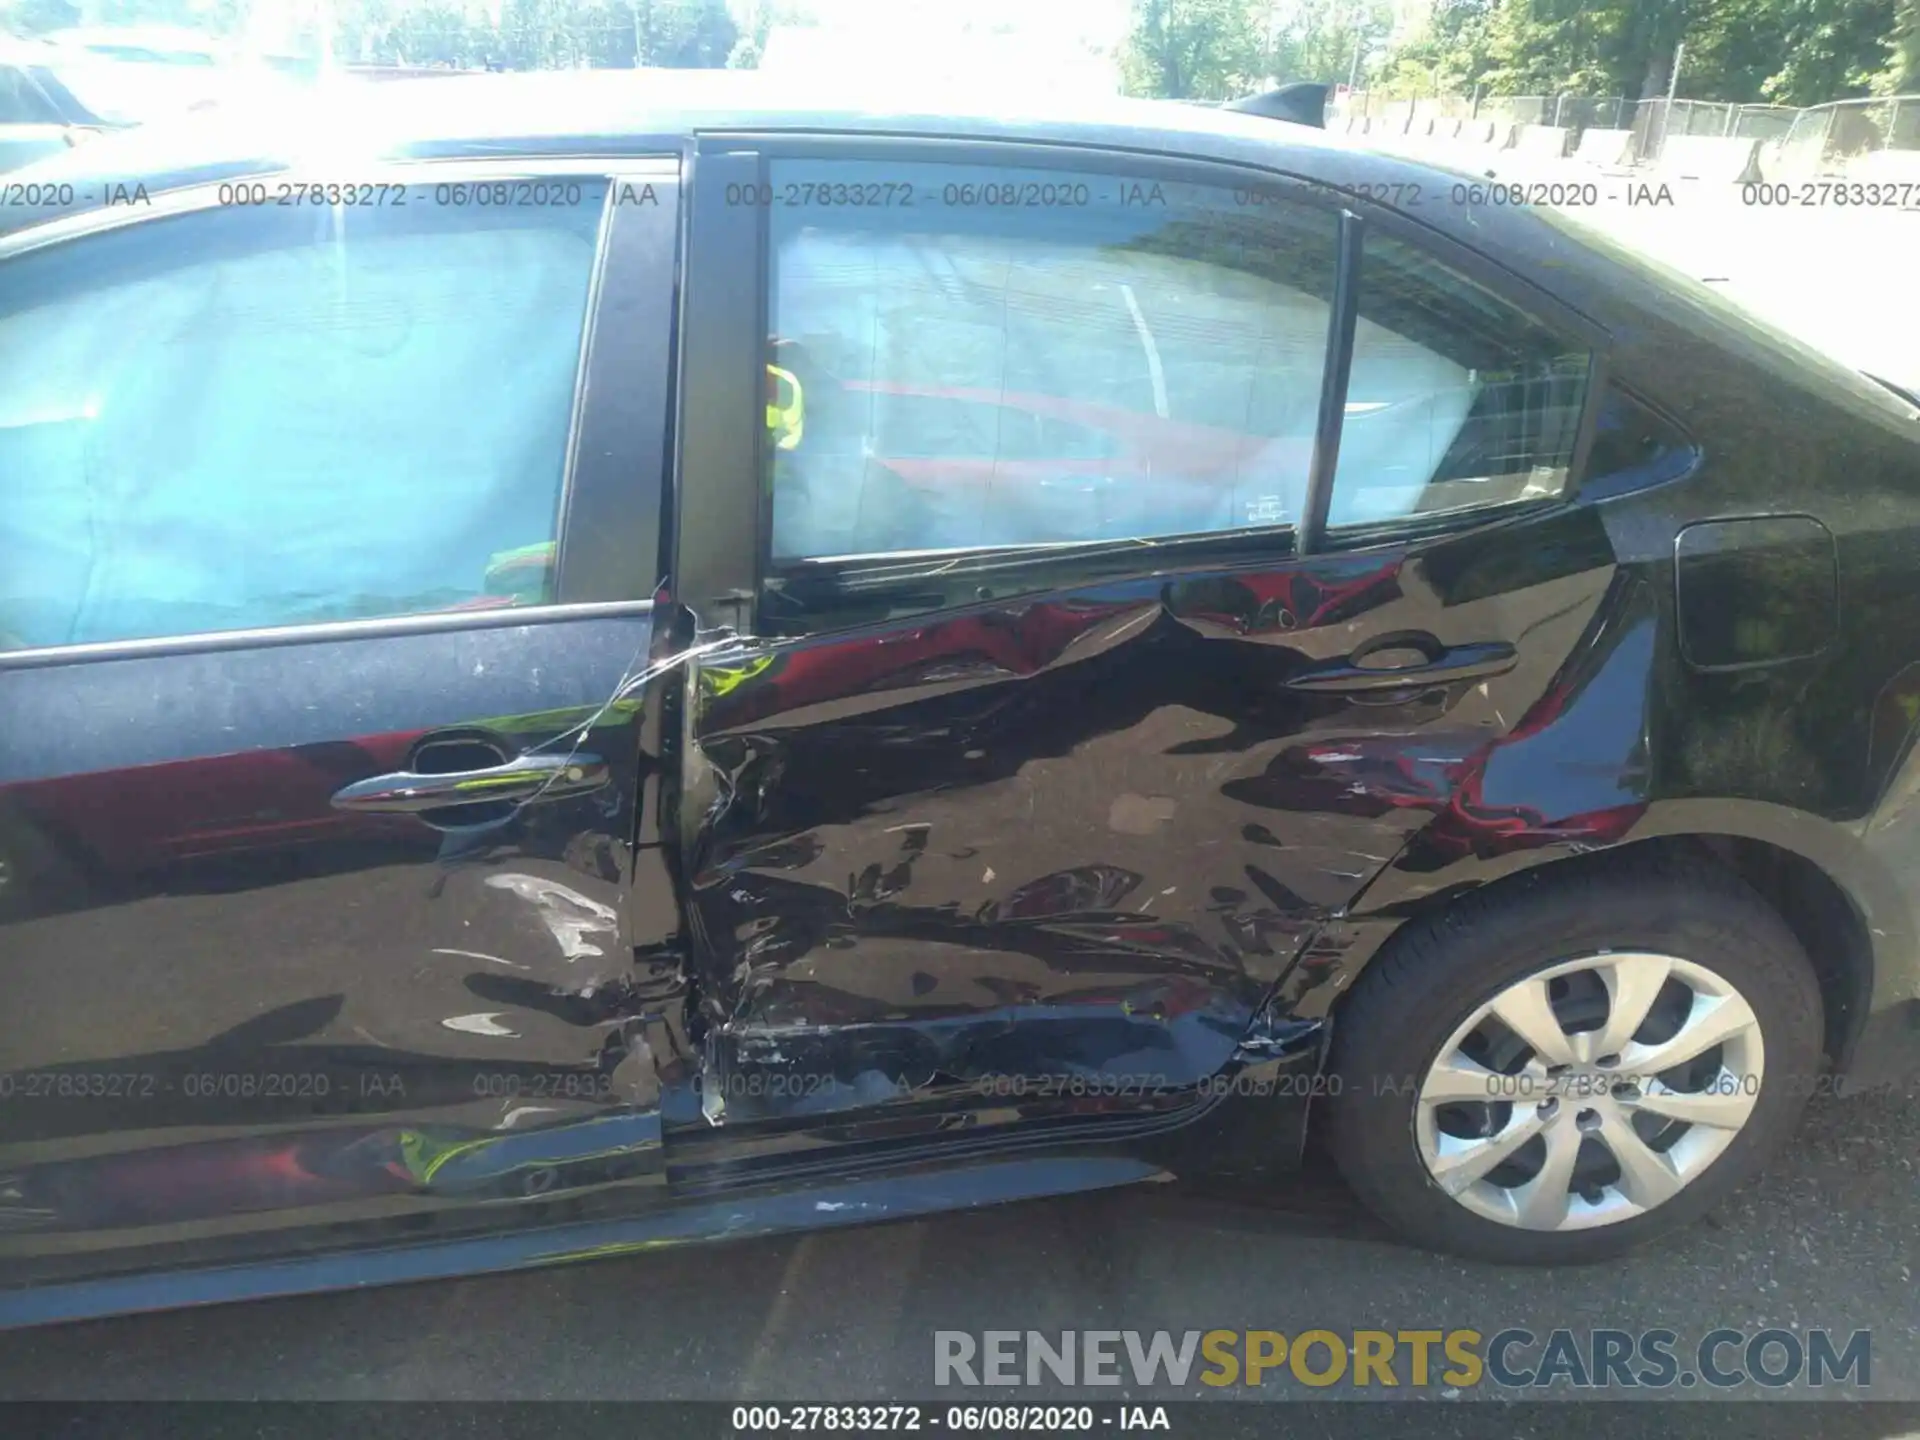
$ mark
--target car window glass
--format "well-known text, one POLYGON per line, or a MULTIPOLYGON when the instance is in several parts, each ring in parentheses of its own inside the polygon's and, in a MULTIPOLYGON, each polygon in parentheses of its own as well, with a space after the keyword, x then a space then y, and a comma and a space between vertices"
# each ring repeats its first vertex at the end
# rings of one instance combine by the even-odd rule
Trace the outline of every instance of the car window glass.
POLYGON ((1691 467, 1695 455, 1690 441, 1666 421, 1630 395, 1610 383, 1601 393, 1591 445, 1586 460, 1582 494, 1594 498, 1680 477, 1691 467))
POLYGON ((41 90, 27 71, 17 66, 0 64, 0 124, 59 124, 64 118, 58 108, 41 90))
POLYGON ((1320 399, 1337 237, 1333 214, 1299 204, 1249 204, 1245 191, 1100 174, 941 164, 781 161, 770 166, 771 366, 799 381, 798 404, 769 405, 773 559, 779 561, 949 549, 1092 542, 1206 533, 1292 523, 1300 512, 1320 399))
POLYGON ((1370 232, 1364 242, 1355 337, 1337 471, 1329 512, 1331 526, 1367 524, 1554 496, 1564 491, 1574 450, 1591 356, 1484 289, 1393 236, 1370 232))
POLYGON ((28 253, 0 266, 0 646, 48 646, 546 601, 603 183, 567 184, 562 205, 543 208, 436 206, 225 208, 140 224, 28 253))

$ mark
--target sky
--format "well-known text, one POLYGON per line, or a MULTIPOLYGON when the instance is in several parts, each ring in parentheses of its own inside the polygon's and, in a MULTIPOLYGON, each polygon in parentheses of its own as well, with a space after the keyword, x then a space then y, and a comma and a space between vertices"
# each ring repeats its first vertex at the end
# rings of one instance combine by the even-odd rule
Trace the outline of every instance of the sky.
MULTIPOLYGON (((1041 90, 1053 96, 1113 94, 1120 88, 1114 54, 1128 26, 1129 0, 963 0, 959 5, 915 6, 911 0, 805 0, 818 28, 775 29, 761 62, 762 70, 802 74, 819 81, 866 85, 893 77, 910 84, 963 83, 976 98, 990 99, 993 91, 1013 101, 1041 90)), ((732 0, 737 15, 750 14, 750 0, 732 0)))

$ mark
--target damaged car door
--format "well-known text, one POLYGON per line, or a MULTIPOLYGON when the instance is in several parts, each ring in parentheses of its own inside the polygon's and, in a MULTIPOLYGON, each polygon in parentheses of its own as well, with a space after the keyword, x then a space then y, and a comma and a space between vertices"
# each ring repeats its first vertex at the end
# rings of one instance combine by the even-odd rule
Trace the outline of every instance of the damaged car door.
POLYGON ((525 1201, 658 1174, 658 1100, 624 915, 645 764, 638 682, 651 642, 677 217, 677 160, 397 167, 378 206, 248 207, 208 184, 133 224, 125 209, 12 237, 0 270, 0 980, 7 997, 0 1065, 0 1249, 17 1275, 55 1275, 105 1251, 172 1240, 273 1251, 298 1227, 354 1221, 364 1233, 513 1226, 525 1201))
POLYGON ((708 1120, 733 1123, 918 1103, 972 1111, 971 1124, 1187 1103, 1252 1043, 1284 1043, 1287 1012, 1261 1012, 1309 939, 1424 828, 1449 823, 1487 755, 1541 707, 1568 705, 1558 672, 1596 620, 1616 567, 1598 519, 1568 502, 1601 336, 1528 286, 1411 226, 1276 177, 1083 149, 713 138, 702 152, 693 217, 677 583, 698 635, 732 639, 686 671, 679 831, 703 1027, 708 1120), (796 382, 805 414, 765 434, 754 418, 769 364, 796 382))

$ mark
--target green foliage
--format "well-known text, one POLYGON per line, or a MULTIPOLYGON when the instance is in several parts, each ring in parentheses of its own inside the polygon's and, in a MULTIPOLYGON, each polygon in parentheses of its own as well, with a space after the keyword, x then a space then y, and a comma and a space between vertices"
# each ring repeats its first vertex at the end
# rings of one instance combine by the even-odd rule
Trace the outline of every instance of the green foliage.
POLYGON ((70 0, 10 0, 0 6, 0 32, 32 37, 77 24, 82 16, 78 6, 70 0))
POLYGON ((1920 84, 1920 0, 1438 0, 1428 28, 1388 57, 1380 72, 1383 89, 1402 94, 1466 93, 1478 86, 1487 94, 1576 94, 1639 97, 1664 94, 1679 42, 1685 43, 1679 94, 1692 99, 1806 105, 1920 84))
POLYGON ((1127 94, 1186 100, 1224 100, 1251 94, 1276 81, 1311 80, 1334 84, 1349 78, 1357 52, 1363 57, 1383 44, 1392 26, 1392 7, 1383 0, 1134 0, 1131 29, 1120 54, 1123 87, 1127 94))
POLYGON ((1279 81, 1310 80, 1326 83, 1344 82, 1354 73, 1356 54, 1364 65, 1366 57, 1384 45, 1393 27, 1392 5, 1376 0, 1345 0, 1342 4, 1321 0, 1293 0, 1273 6, 1272 23, 1267 36, 1265 74, 1279 81))
POLYGON ((753 8, 749 26, 736 40, 726 59, 727 68, 758 68, 764 56, 770 33, 774 26, 791 27, 797 26, 810 27, 817 24, 817 18, 802 4, 793 5, 759 0, 753 8))
POLYGON ((410 4, 387 0, 351 0, 336 9, 335 52, 350 62, 474 67, 490 64, 503 69, 620 68, 638 65, 712 69, 724 65, 740 36, 723 0, 504 0, 497 28, 483 10, 463 7, 457 0, 419 0, 410 4))
POLYGON ((1391 96, 1408 97, 1440 93, 1467 94, 1484 84, 1495 63, 1493 52, 1493 21, 1499 0, 1437 0, 1426 28, 1388 56, 1373 84, 1391 96))
POLYGON ((1894 33, 1897 20, 1895 0, 1775 0, 1767 17, 1780 25, 1780 66, 1761 83, 1761 98, 1777 104, 1806 105, 1869 94, 1876 74, 1886 65, 1886 42, 1894 33))
POLYGON ((148 24, 176 26, 225 37, 238 33, 243 15, 243 0, 96 0, 84 9, 76 0, 0 0, 0 32, 33 37, 78 24, 148 24))
POLYGON ((1900 0, 1897 9, 1895 29, 1887 44, 1892 58, 1876 84, 1877 93, 1886 94, 1920 93, 1920 0, 1900 0))
POLYGON ((1127 94, 1173 99, 1226 100, 1258 90, 1265 77, 1265 45, 1259 0, 1135 0, 1133 24, 1120 57, 1123 87, 1127 94))

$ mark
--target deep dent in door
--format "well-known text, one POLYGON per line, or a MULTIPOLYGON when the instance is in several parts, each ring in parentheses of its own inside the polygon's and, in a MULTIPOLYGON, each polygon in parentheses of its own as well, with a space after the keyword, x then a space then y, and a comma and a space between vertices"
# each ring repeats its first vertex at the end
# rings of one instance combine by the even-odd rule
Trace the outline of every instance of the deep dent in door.
POLYGON ((803 641, 746 643, 703 659, 687 675, 689 767, 680 834, 711 1121, 828 1112, 972 1087, 990 1099, 1070 1076, 1066 1089, 1115 1102, 1193 1086, 1226 1067, 1305 944, 1446 808, 1482 757, 1539 701, 1595 612, 1612 569, 1603 544, 1494 545, 1417 555, 1353 555, 1109 584, 803 641), (1451 645, 1525 635, 1518 666, 1493 678, 1349 695, 1307 693, 1286 682, 1385 631, 1418 628, 1451 645))

